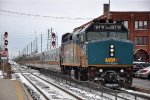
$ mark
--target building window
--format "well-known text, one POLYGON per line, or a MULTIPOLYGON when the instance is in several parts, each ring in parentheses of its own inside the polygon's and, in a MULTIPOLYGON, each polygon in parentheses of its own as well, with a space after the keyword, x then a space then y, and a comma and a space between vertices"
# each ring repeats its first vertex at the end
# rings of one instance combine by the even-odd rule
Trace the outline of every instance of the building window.
POLYGON ((123 23, 126 28, 128 29, 128 21, 124 21, 123 23))
POLYGON ((135 44, 138 45, 142 45, 142 37, 136 37, 135 40, 135 44))
POLYGON ((135 37, 135 44, 138 45, 147 45, 148 43, 148 37, 146 36, 139 36, 135 37))
POLYGON ((144 36, 146 37, 143 37, 143 45, 147 45, 148 43, 148 37, 144 36))
POLYGON ((144 29, 147 29, 148 28, 147 21, 144 21, 144 29))
POLYGON ((135 29, 138 29, 138 21, 135 21, 135 29))
POLYGON ((139 21, 139 29, 143 29, 143 21, 139 21))
POLYGON ((147 24, 148 26, 147 21, 135 21, 135 29, 147 29, 148 28, 147 24))

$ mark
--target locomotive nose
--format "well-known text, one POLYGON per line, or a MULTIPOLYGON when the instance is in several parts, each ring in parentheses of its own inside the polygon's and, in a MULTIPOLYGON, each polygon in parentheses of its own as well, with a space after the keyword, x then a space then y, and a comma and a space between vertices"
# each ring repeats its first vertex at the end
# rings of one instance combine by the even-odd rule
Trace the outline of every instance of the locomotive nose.
POLYGON ((91 65, 108 64, 108 65, 117 64, 133 64, 133 47, 131 42, 127 41, 121 41, 113 39, 109 39, 111 40, 107 40, 91 42, 87 44, 87 48, 88 52, 87 51, 88 59, 88 64, 91 65))

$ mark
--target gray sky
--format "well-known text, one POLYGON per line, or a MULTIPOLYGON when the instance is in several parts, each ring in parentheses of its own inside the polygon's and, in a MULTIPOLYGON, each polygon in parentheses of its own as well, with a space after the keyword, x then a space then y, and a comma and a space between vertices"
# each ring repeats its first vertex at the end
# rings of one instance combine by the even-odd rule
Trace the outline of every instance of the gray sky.
MULTIPOLYGON (((60 43, 61 35, 67 32, 72 32, 74 28, 79 26, 91 20, 86 18, 95 18, 103 14, 103 4, 109 2, 109 0, 0 0, 0 34, 2 35, 6 30, 9 34, 9 44, 8 48, 9 50, 9 54, 17 55, 19 51, 21 51, 35 39, 35 33, 37 34, 38 40, 38 48, 40 52, 40 34, 43 34, 43 50, 47 49, 46 48, 46 38, 47 30, 51 27, 53 27, 53 31, 57 33, 59 37, 59 45, 60 43), (68 19, 68 17, 71 18, 82 18, 73 20, 72 19, 68 19), (32 15, 27 15, 27 14, 31 14, 32 15), (39 15, 37 16, 34 15, 39 15), (43 16, 48 16, 46 17, 43 16)), ((150 11, 150 0, 110 0, 111 4, 110 9, 112 11, 150 11)))

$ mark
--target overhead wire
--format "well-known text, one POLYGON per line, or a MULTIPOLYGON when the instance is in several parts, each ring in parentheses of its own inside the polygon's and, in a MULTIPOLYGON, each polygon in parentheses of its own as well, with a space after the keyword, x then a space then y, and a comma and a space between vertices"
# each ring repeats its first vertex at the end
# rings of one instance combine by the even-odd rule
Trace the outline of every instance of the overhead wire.
MULTIPOLYGON (((94 18, 79 18, 65 17, 51 16, 37 14, 29 13, 14 11, 8 10, 4 10, 0 9, 0 15, 4 16, 17 17, 23 16, 24 18, 24 16, 27 17, 32 17, 41 18, 56 19, 65 20, 63 19, 68 20, 90 20, 94 18)), ((23 38, 27 39, 25 38, 29 39, 33 39, 31 37, 32 36, 33 36, 33 38, 35 37, 40 38, 41 34, 37 34, 39 35, 30 35, 30 37, 28 34, 29 37, 26 37, 24 36, 20 38, 11 37, 11 39, 15 38, 13 39, 19 39, 23 38)), ((47 36, 46 38, 45 36, 46 39, 44 39, 44 36, 43 39, 45 40, 47 41, 47 36)), ((37 41, 37 44, 41 43, 39 42, 41 41, 37 41)), ((48 46, 45 44, 43 44, 43 46, 48 46)), ((16 33, 14 33, 17 35, 20 35, 16 33)))
MULTIPOLYGON (((75 20, 90 20, 94 18, 80 18, 79 16, 79 18, 65 17, 51 16, 44 15, 29 13, 27 13, 15 11, 5 10, 0 9, 0 12, 6 13, 12 15, 26 16, 31 17, 38 17, 45 18, 58 19, 62 19, 75 20)), ((0 15, 4 15, 2 14, 0 14, 0 15)))

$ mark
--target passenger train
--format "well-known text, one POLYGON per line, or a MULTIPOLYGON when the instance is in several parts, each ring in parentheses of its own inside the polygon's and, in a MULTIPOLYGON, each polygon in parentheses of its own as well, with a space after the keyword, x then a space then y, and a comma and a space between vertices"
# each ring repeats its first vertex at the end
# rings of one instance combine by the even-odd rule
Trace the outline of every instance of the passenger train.
POLYGON ((71 33, 66 33, 62 35, 61 46, 58 48, 53 49, 40 53, 33 55, 29 55, 23 56, 18 58, 18 62, 25 65, 36 68, 49 70, 61 72, 62 74, 70 76, 74 76, 75 79, 82 81, 92 81, 98 83, 102 85, 112 84, 116 84, 119 86, 124 87, 128 87, 132 85, 132 80, 133 58, 133 44, 128 38, 128 29, 123 25, 122 21, 116 21, 105 19, 101 19, 99 20, 94 20, 91 22, 87 24, 80 27, 73 29, 75 30, 71 33))

